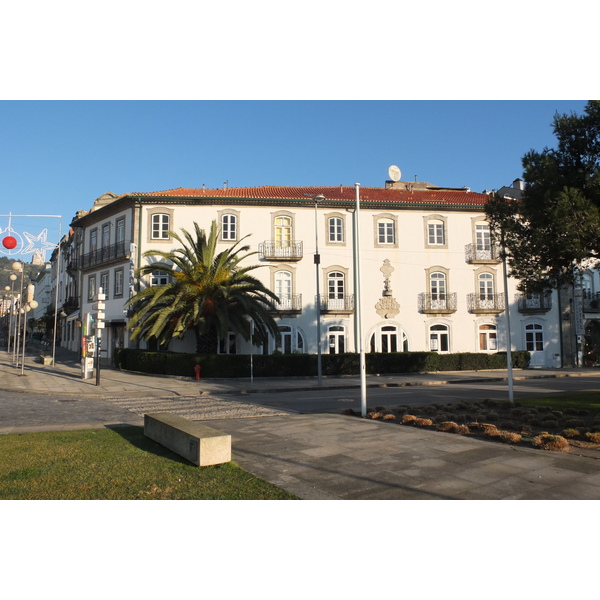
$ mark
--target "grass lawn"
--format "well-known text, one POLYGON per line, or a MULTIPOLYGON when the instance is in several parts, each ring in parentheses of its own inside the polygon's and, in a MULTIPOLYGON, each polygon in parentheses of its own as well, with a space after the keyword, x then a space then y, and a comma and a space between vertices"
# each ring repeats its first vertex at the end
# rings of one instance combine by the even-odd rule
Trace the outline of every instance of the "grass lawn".
POLYGON ((565 411, 567 409, 571 409, 581 411, 589 411, 592 415, 596 415, 600 413, 600 395, 594 392, 582 392, 574 394, 547 396, 537 398, 521 399, 518 402, 523 406, 529 407, 540 406, 547 406, 555 410, 565 411))
POLYGON ((197 467, 144 436, 142 427, 120 427, 108 429, 0 435, 0 499, 103 500, 149 499, 184 500, 223 500, 298 499, 294 496, 243 470, 234 463, 205 467, 197 467))

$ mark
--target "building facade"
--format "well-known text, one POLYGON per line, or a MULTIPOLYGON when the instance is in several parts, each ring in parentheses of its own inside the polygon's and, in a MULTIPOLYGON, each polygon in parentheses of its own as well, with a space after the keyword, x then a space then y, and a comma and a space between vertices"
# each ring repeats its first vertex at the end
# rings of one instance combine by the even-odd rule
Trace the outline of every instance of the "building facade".
MULTIPOLYGON (((387 182, 385 187, 359 187, 360 211, 356 218, 356 186, 322 187, 268 187, 217 189, 182 189, 118 196, 108 193, 96 200, 90 212, 79 213, 71 225, 73 234, 64 273, 70 278, 71 291, 78 296, 77 309, 62 318, 62 345, 77 346, 81 337, 81 326, 86 313, 93 312, 100 287, 106 295, 106 327, 102 343, 102 358, 111 361, 115 347, 138 347, 128 338, 126 301, 143 287, 164 284, 164 275, 157 272, 140 280, 134 275, 137 267, 157 259, 143 256, 149 250, 171 251, 176 248, 169 231, 192 230, 194 221, 208 231, 212 221, 218 222, 221 249, 243 240, 255 253, 249 260, 261 266, 253 273, 279 297, 276 316, 281 334, 253 352, 317 353, 317 317, 320 321, 322 352, 357 352, 355 224, 360 232, 361 306, 363 345, 367 352, 419 351, 492 353, 507 349, 507 310, 510 314, 512 349, 532 352, 532 366, 561 367, 561 316, 557 295, 528 297, 518 294, 515 281, 508 280, 508 307, 505 302, 503 268, 499 249, 493 245, 484 210, 488 196, 463 189, 447 189, 416 182, 387 182), (317 286, 321 302, 317 311, 317 286), (314 259, 318 247, 319 262, 314 259)), ((215 350, 224 353, 250 354, 250 345, 232 333, 215 350)), ((182 340, 172 340, 169 351, 194 351, 194 341, 192 333, 182 340)), ((64 285, 63 304, 73 297, 64 285)))

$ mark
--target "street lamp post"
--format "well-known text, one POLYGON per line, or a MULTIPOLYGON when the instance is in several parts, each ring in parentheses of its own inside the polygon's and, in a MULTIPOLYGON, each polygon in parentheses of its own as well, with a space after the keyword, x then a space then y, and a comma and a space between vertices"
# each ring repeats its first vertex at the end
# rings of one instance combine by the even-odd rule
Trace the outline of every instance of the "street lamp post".
POLYGON ((359 217, 360 211, 360 183, 355 183, 356 196, 355 213, 355 245, 354 249, 355 277, 355 302, 357 337, 359 348, 361 395, 361 416, 366 417, 367 408, 366 395, 366 361, 365 352, 363 344, 362 323, 361 296, 360 261, 360 221, 359 217))
MULTIPOLYGON (((11 281, 10 294, 10 303, 8 315, 8 338, 7 353, 10 354, 11 348, 11 339, 12 323, 15 305, 14 290, 14 283, 18 277, 13 273, 9 277, 11 281)), ((6 290, 8 291, 8 286, 6 286, 6 290)))
POLYGON ((27 286, 27 294, 26 303, 22 306, 23 316, 23 335, 22 346, 21 369, 21 375, 25 375, 24 371, 25 351, 26 342, 27 326, 27 320, 26 316, 29 311, 38 307, 38 303, 33 299, 35 287, 32 283, 27 286))
POLYGON ((317 368, 318 386, 322 386, 322 357, 321 334, 321 309, 320 286, 320 272, 319 274, 320 256, 318 246, 318 220, 317 207, 319 202, 320 202, 326 199, 323 195, 318 195, 314 197, 315 205, 315 252, 314 259, 316 274, 316 306, 317 328, 317 368))
MULTIPOLYGON (((21 274, 20 286, 19 303, 19 310, 17 311, 17 315, 15 331, 15 338, 13 348, 13 361, 18 367, 18 350, 20 338, 21 315, 23 290, 23 264, 15 260, 12 265, 12 269, 17 273, 21 274)), ((13 274, 16 281, 16 274, 13 274)))

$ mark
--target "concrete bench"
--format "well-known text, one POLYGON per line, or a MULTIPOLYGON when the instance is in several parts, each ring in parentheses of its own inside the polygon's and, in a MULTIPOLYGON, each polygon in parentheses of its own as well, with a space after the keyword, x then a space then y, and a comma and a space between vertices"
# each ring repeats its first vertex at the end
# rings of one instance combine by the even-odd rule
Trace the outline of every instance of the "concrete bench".
POLYGON ((189 420, 171 413, 150 413, 144 415, 144 435, 198 466, 206 466, 225 463, 231 461, 231 436, 201 423, 189 420))
POLYGON ((40 358, 41 362, 44 366, 53 364, 53 361, 52 356, 50 356, 40 355, 40 358))

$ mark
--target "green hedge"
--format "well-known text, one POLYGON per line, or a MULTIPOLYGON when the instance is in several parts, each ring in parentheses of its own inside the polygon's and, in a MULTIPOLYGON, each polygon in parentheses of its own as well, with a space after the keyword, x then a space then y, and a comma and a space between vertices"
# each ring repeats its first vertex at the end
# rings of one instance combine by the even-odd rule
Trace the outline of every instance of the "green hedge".
MULTIPOLYGON (((250 377, 250 355, 199 355, 164 352, 151 352, 132 349, 120 349, 115 352, 115 365, 118 369, 164 375, 195 377, 194 365, 201 364, 201 378, 219 378, 250 377)), ((489 354, 471 353, 441 354, 433 352, 404 352, 400 353, 366 353, 366 369, 369 374, 415 373, 424 372, 499 369, 506 369, 506 353, 489 354)), ((253 373, 255 377, 278 377, 317 376, 317 356, 313 354, 288 354, 284 355, 253 355, 253 373)), ((326 376, 357 375, 359 371, 359 355, 354 353, 332 355, 322 354, 322 373, 326 376)), ((527 351, 512 352, 514 368, 528 368, 530 356, 527 351)))

